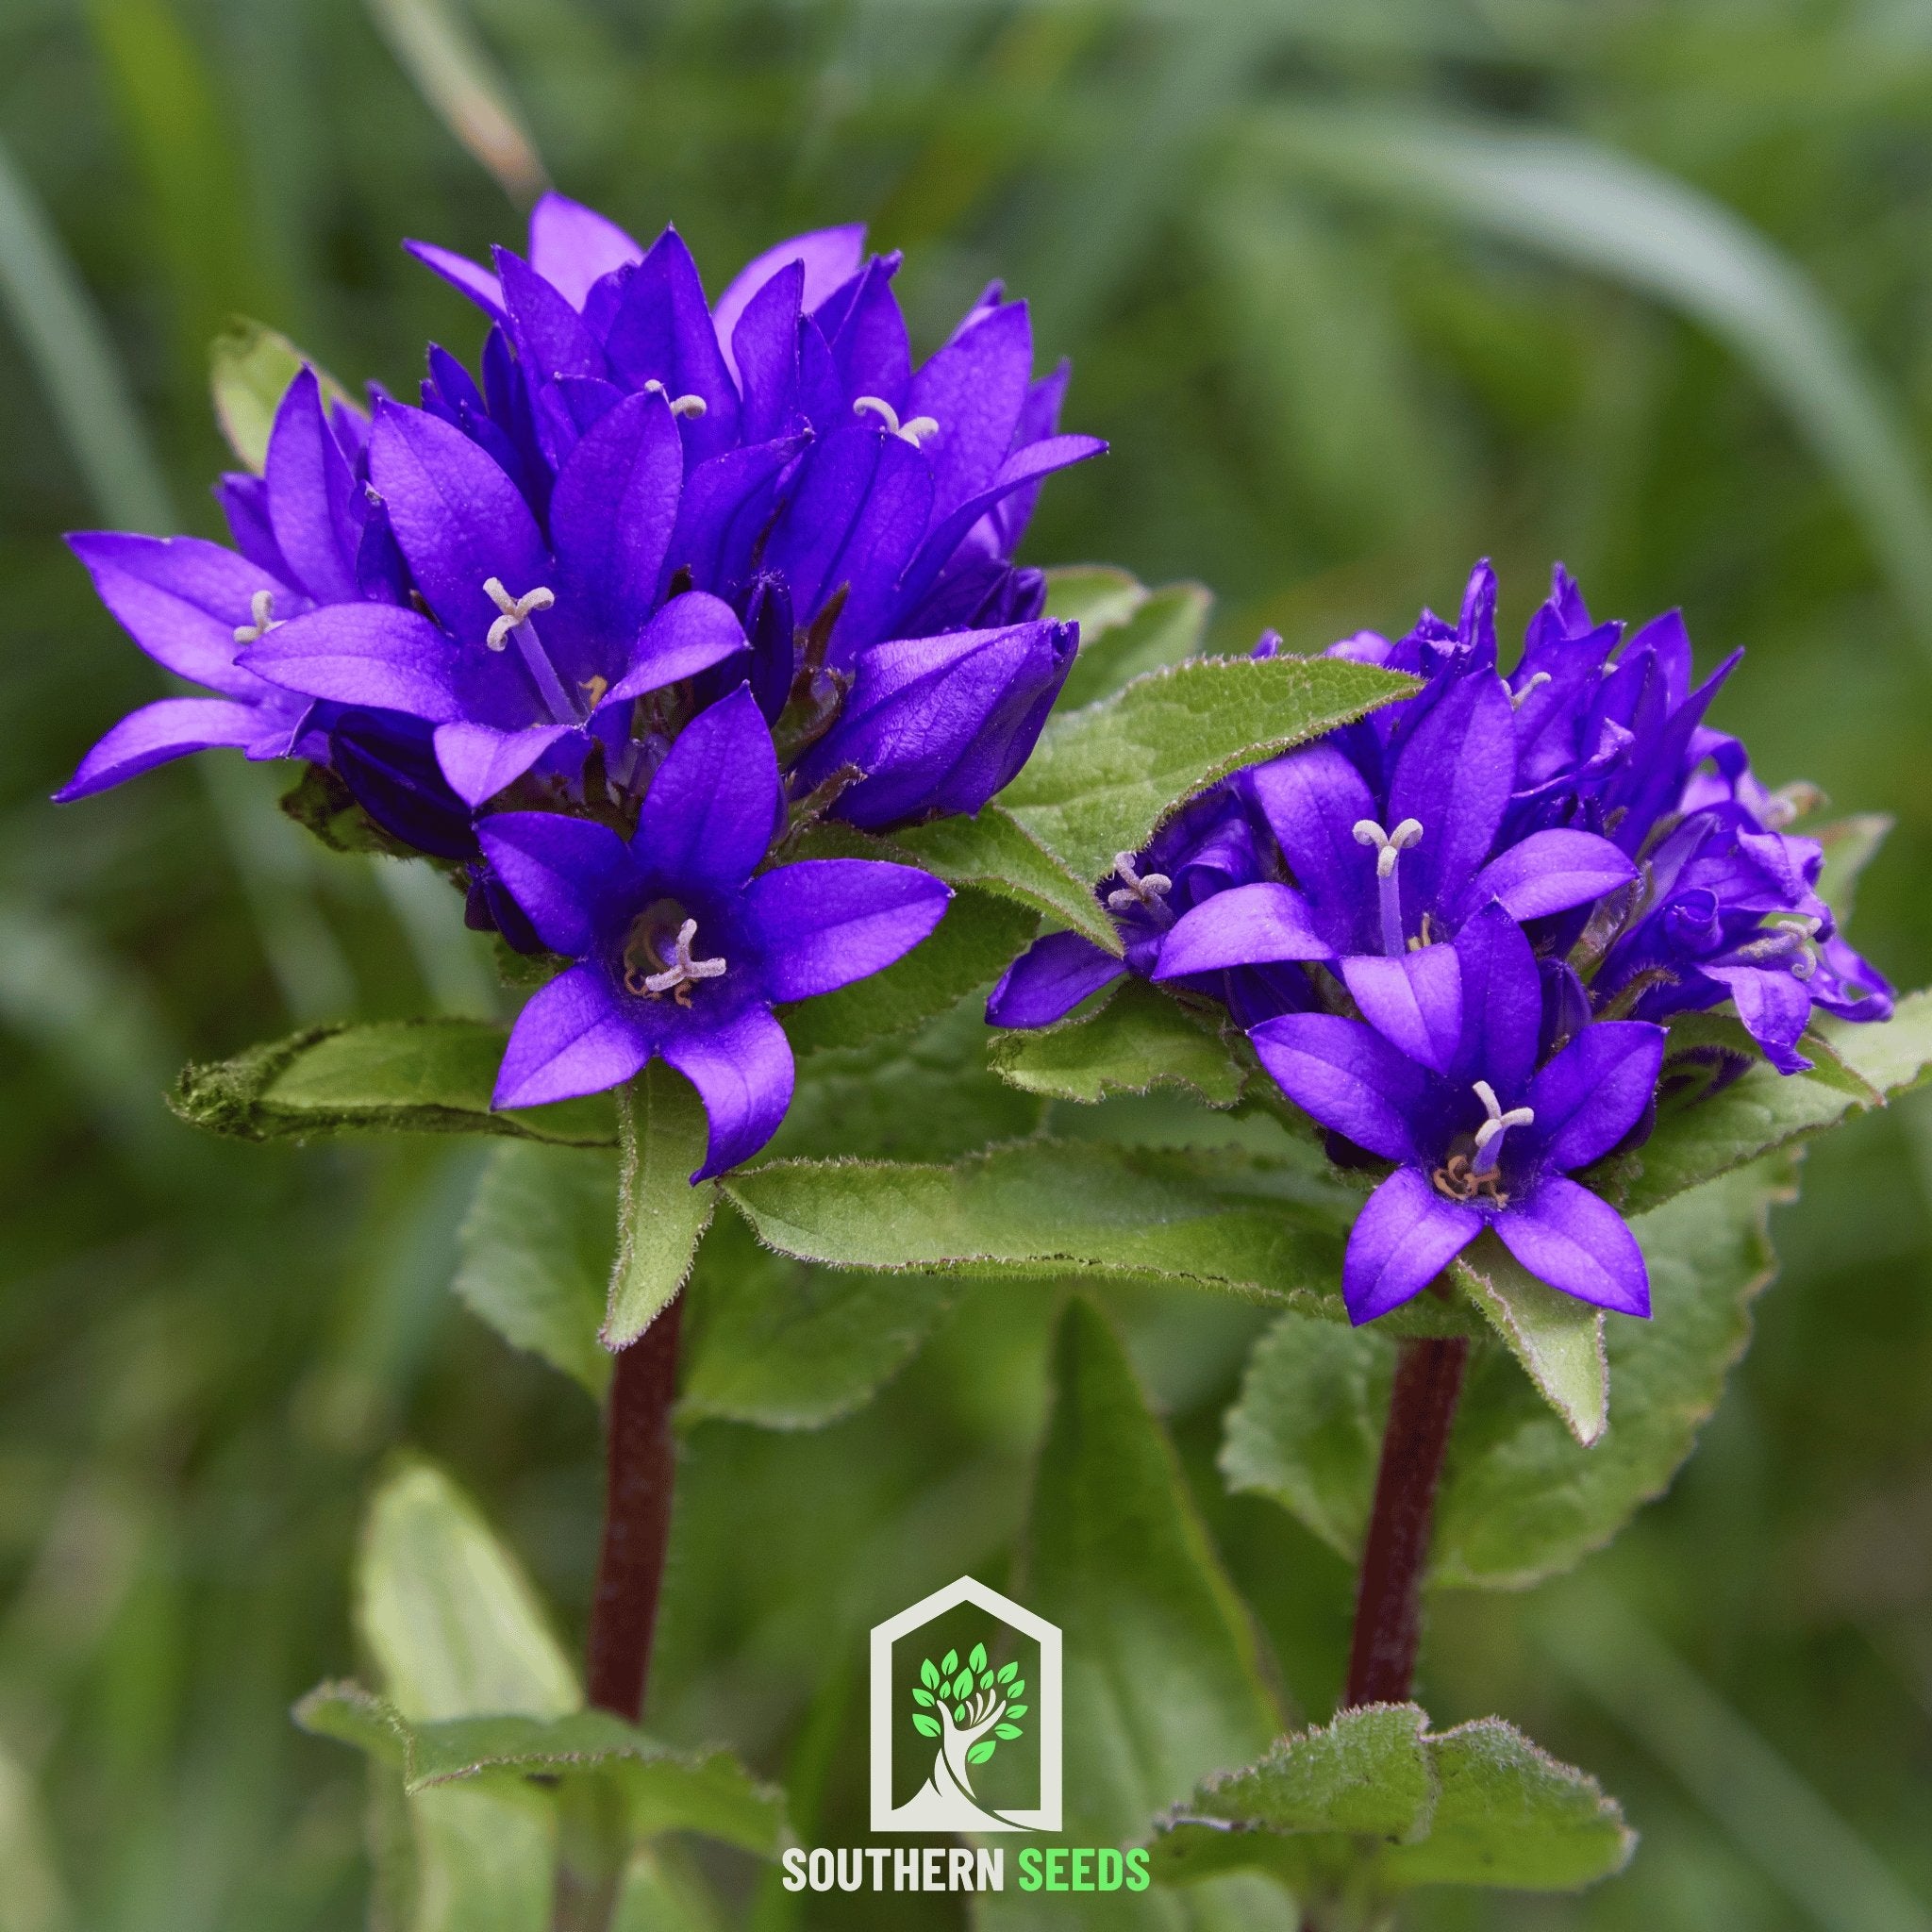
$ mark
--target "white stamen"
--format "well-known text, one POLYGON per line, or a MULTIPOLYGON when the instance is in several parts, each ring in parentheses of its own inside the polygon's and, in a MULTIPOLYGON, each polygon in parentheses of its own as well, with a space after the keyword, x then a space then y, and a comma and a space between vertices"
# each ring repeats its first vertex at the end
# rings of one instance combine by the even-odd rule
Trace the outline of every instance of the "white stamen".
POLYGON ((643 983, 646 993, 658 997, 688 984, 723 975, 728 968, 724 958, 698 959, 691 957, 691 946, 697 930, 696 919, 686 918, 674 941, 673 962, 665 972, 646 976, 643 983))
POLYGON ((258 641, 277 625, 273 618, 274 592, 264 589, 254 591, 251 598, 252 624, 236 627, 232 633, 236 644, 247 644, 258 641))
POLYGON ((1538 672, 1530 676, 1521 689, 1510 693, 1510 702, 1512 710, 1520 709, 1524 703, 1541 687, 1553 681, 1552 675, 1546 672, 1538 672))
POLYGON ((1108 909, 1116 913, 1123 913, 1139 907, 1150 911, 1165 911, 1164 897, 1172 889, 1172 879, 1167 875, 1153 872, 1142 876, 1136 872, 1133 853, 1121 851, 1115 855, 1115 874, 1125 882, 1124 889, 1110 892, 1108 901, 1108 909))
POLYGON ((694 392, 670 398, 664 383, 656 379, 649 379, 642 385, 645 391, 667 396, 668 406, 674 417, 700 418, 707 413, 708 406, 705 398, 694 392))
POLYGON ((1474 1091, 1484 1106, 1488 1117, 1474 1132, 1475 1161, 1473 1166, 1476 1173, 1492 1170, 1500 1154, 1502 1138, 1508 1128, 1532 1124, 1535 1118, 1533 1109, 1525 1106, 1504 1111, 1491 1086, 1485 1079, 1473 1082, 1474 1091))
POLYGON ((940 425, 937 419, 924 415, 914 417, 902 424, 895 409, 890 403, 879 397, 865 395, 856 399, 852 408, 856 416, 871 412, 879 416, 889 433, 908 441, 915 448, 920 447, 922 439, 938 433, 940 425))
POLYGON ((1377 822, 1368 819, 1357 821, 1352 829, 1356 841, 1361 845, 1378 847, 1376 867, 1378 879, 1388 879, 1394 874, 1400 852, 1415 845, 1423 835, 1424 826, 1417 819, 1407 818, 1399 823, 1391 832, 1385 832, 1377 822))
POLYGON ((539 586, 519 597, 511 597, 500 579, 492 576, 485 581, 483 588, 502 614, 490 627, 486 640, 489 649, 500 652, 507 648, 510 633, 525 624, 534 612, 550 608, 555 603, 554 593, 547 588, 539 586))

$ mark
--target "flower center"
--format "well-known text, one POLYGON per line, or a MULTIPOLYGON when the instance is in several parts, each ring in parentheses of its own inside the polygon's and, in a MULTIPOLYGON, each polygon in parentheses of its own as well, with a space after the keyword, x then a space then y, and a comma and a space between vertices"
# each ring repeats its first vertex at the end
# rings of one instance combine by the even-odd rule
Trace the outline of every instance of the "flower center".
POLYGON ((548 587, 538 586, 520 596, 511 596, 499 577, 486 578, 483 588, 501 613, 491 625, 485 642, 490 650, 501 653, 514 639, 521 658, 555 723, 565 724, 580 724, 587 713, 573 699, 543 646, 532 620, 534 613, 553 608, 556 596, 548 587))
POLYGON ((1485 1108, 1486 1118, 1474 1130, 1473 1154, 1454 1153, 1431 1175, 1437 1191, 1452 1200, 1468 1201, 1483 1195, 1499 1208, 1508 1205, 1508 1193, 1502 1188, 1499 1162, 1504 1138, 1510 1127, 1533 1124, 1535 1112, 1528 1106, 1503 1110, 1492 1088, 1486 1080, 1476 1080, 1472 1088, 1485 1108))
POLYGON ((688 393, 672 398, 663 383, 654 378, 643 383, 644 391, 666 396, 671 413, 675 417, 699 418, 706 414, 708 406, 704 397, 695 393, 688 393))
POLYGON ((1168 875, 1156 873, 1137 874, 1132 852, 1120 852, 1115 855, 1115 874, 1124 882, 1124 889, 1110 892, 1107 902, 1109 910, 1117 914, 1124 913, 1138 908, 1146 911, 1163 925, 1172 924, 1174 915, 1164 899, 1173 885, 1168 875))
POLYGON ((234 628, 233 639, 239 646, 258 641, 276 625, 273 617, 274 592, 265 589, 255 591, 251 598, 252 624, 234 628))
POLYGON ((1377 822, 1365 818, 1353 824, 1353 836, 1360 845, 1376 847, 1376 872, 1380 907, 1381 933, 1385 956, 1401 957, 1406 950, 1397 869, 1400 853, 1414 846, 1424 834, 1422 822, 1407 817, 1387 832, 1377 822))
POLYGON ((889 433, 908 441, 915 448, 919 448, 923 438, 939 433, 940 425, 937 419, 924 415, 914 417, 902 424, 893 407, 884 399, 869 395, 864 395, 856 399, 852 408, 856 416, 870 412, 878 415, 889 433))
POLYGON ((698 924, 675 902, 662 899, 645 909, 634 922, 623 951, 625 989, 636 997, 657 999, 672 993, 679 1007, 690 1007, 693 987, 700 981, 723 976, 728 969, 725 958, 695 958, 691 953, 698 924))

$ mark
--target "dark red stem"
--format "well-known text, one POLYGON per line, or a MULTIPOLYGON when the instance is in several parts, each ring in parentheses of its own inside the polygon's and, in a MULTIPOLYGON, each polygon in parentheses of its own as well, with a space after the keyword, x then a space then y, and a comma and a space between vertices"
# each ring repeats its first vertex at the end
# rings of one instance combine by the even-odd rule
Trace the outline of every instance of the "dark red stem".
POLYGON ((1360 1574, 1345 1707, 1406 1701, 1410 1694, 1421 1633, 1421 1587, 1430 1539, 1435 1500, 1466 1365, 1470 1342, 1460 1338, 1405 1340, 1400 1348, 1360 1574))
POLYGON ((635 1723, 641 1715, 672 1515, 675 1457, 671 1413, 675 1397, 682 1294, 663 1308, 639 1339, 618 1354, 609 1395, 606 1516, 588 1642, 588 1691, 591 1704, 635 1723))

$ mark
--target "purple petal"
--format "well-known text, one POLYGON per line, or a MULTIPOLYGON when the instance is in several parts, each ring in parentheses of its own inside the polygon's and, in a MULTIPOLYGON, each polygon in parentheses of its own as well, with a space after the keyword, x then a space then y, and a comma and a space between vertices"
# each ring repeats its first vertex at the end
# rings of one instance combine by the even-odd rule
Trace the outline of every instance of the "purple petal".
POLYGON ((790 438, 725 452, 692 468, 684 486, 667 563, 668 570, 689 569, 699 589, 731 590, 766 529, 778 477, 807 445, 803 438, 790 438))
POLYGON ((1152 976, 1158 981, 1242 965, 1328 958, 1333 951, 1314 927, 1307 899, 1293 888, 1271 882, 1257 882, 1217 893, 1184 914, 1161 940, 1158 965, 1152 976))
POLYGON ((468 297, 493 319, 501 320, 505 314, 502 289, 495 275, 471 260, 436 244, 407 239, 403 243, 404 250, 468 297))
POLYGON ((487 454, 456 428, 420 410, 391 404, 379 408, 370 441, 371 479, 386 502, 393 532, 422 592, 443 624, 459 638, 480 642, 500 612, 482 586, 489 578, 499 578, 511 596, 522 596, 545 582, 552 566, 528 507, 515 484, 487 454))
POLYGON ((745 897, 750 917, 761 933, 766 959, 766 986, 773 1000, 796 1000, 829 991, 885 969, 923 941, 938 924, 952 895, 944 883, 915 867, 858 859, 806 860, 769 871, 754 879, 745 897))
POLYGON ((625 676, 608 692, 602 703, 625 700, 697 675, 749 648, 742 626, 730 606, 705 591, 691 591, 672 600, 647 625, 632 649, 625 676))
POLYGON ((1367 1199, 1351 1231, 1343 1264, 1343 1294, 1351 1321, 1358 1325, 1387 1312, 1417 1295, 1482 1231, 1483 1216, 1474 1206, 1443 1198, 1417 1168, 1405 1166, 1387 1177, 1367 1199))
POLYGON ((650 617, 663 563, 675 523, 683 475, 683 456, 676 424, 662 395, 639 391, 613 408, 582 436, 557 478, 549 513, 553 543, 575 603, 615 641, 633 640, 650 617))
POLYGON ((1548 1176, 1526 1197, 1494 1217, 1497 1233, 1510 1252, 1531 1273, 1558 1291, 1592 1305, 1641 1318, 1650 1314, 1650 1293, 1646 1265, 1637 1241, 1614 1208, 1581 1185, 1560 1176, 1548 1176))
POLYGON ((1499 906, 1492 903, 1466 924, 1452 942, 1458 958, 1462 989, 1463 1038, 1451 1076, 1459 1082, 1484 1077, 1501 1093, 1513 1094, 1524 1089, 1534 1066, 1541 1030, 1541 980, 1528 940, 1499 906))
POLYGON ((690 1176, 694 1185, 749 1158, 768 1141, 782 1121, 791 1096, 794 1075, 792 1056, 783 1029, 766 1006, 753 1005, 715 1030, 678 1026, 662 1041, 662 1057, 696 1087, 708 1117, 709 1131, 705 1162, 690 1176))
POLYGON ((177 757, 216 746, 246 748, 261 734, 263 717, 256 707, 223 699, 171 698, 147 705, 121 720, 86 755, 71 779, 53 796, 56 803, 66 803, 108 789, 177 757))
POLYGON ((1057 932, 1039 940, 1009 965, 989 996, 985 1014, 988 1024, 1016 1028, 1035 1028, 1058 1021, 1093 992, 1125 975, 1126 964, 1074 932, 1057 932))
POLYGON ((1460 963, 1453 946, 1438 944, 1392 958, 1368 954, 1344 959, 1341 974, 1364 1019, 1404 1054, 1437 1072, 1447 1074, 1455 1061, 1461 1040, 1463 1020, 1460 963))
POLYGON ((580 379, 607 379, 609 370, 605 355, 573 303, 540 273, 507 249, 494 250, 508 311, 508 325, 521 361, 532 385, 562 377, 580 379))
POLYGON ((544 986, 527 1001, 511 1032, 491 1099, 496 1108, 534 1106, 586 1095, 622 1084, 642 1067, 651 1054, 647 1036, 631 1016, 608 974, 601 966, 579 963, 544 986))
POLYGON ((827 343, 842 393, 849 398, 870 393, 901 409, 910 371, 910 351, 905 322, 891 285, 901 258, 895 254, 874 258, 812 311, 827 343))
POLYGON ((1375 854, 1355 840, 1352 827, 1360 820, 1376 818, 1377 807, 1369 787, 1355 764, 1335 745, 1319 743, 1257 768, 1250 776, 1254 793, 1294 878, 1315 907, 1338 920, 1373 907, 1376 896, 1375 854))
POLYGON ((1637 1123, 1655 1095, 1666 1037, 1663 1028, 1636 1021, 1591 1023, 1537 1074, 1526 1095, 1535 1115, 1534 1130, 1543 1148, 1542 1159, 1552 1170, 1565 1172, 1584 1166, 1610 1151, 1637 1123))
POLYGON ((437 761, 446 780, 463 802, 474 808, 481 805, 524 774, 560 740, 572 736, 578 727, 563 724, 532 726, 518 730, 502 730, 483 724, 458 722, 440 724, 433 736, 437 761))
POLYGON ((742 885, 763 858, 774 835, 780 801, 778 767, 770 733, 747 686, 741 686, 687 724, 654 777, 642 809, 635 846, 640 859, 657 873, 729 889, 742 885))
POLYGON ((270 515, 277 547, 304 589, 318 602, 349 601, 358 598, 356 559, 367 516, 348 463, 323 413, 319 384, 313 370, 306 365, 292 380, 278 408, 266 454, 265 470, 270 515))
POLYGON ((1625 885, 1638 875, 1634 863, 1607 839, 1580 830, 1552 829, 1537 832, 1506 850, 1477 874, 1468 894, 1465 909, 1473 910, 1494 898, 1519 922, 1585 905, 1625 885))
POLYGON ((530 216, 528 236, 529 264, 579 311, 591 286, 606 274, 644 258, 644 250, 632 237, 598 212, 550 190, 538 199, 530 216))
POLYGON ((1250 1035, 1262 1063, 1283 1091, 1314 1119, 1368 1151, 1396 1161, 1419 1160, 1409 1123, 1426 1102, 1429 1075, 1367 1025, 1334 1015, 1296 1013, 1267 1021, 1250 1035))
POLYGON ((1745 1027, 1774 1067, 1785 1075, 1809 1071, 1814 1063, 1795 1049, 1809 1019, 1811 1000, 1807 985, 1797 979, 1782 962, 1766 967, 1706 965, 1701 970, 1727 990, 1745 1027))
POLYGON ((1412 817, 1424 826, 1422 839, 1400 861, 1404 898, 1409 907, 1457 906, 1490 851, 1508 804, 1515 774, 1514 717, 1505 687, 1491 670, 1462 676, 1446 690, 1401 749, 1391 784, 1389 809, 1391 824, 1412 817))
POLYGON ((729 341, 729 357, 742 397, 740 434, 743 442, 759 442, 794 426, 798 401, 802 265, 794 263, 781 269, 758 291, 737 322, 729 341))
POLYGON ((251 623, 251 598, 264 590, 287 602, 288 590, 279 580, 222 546, 193 537, 160 538, 104 531, 73 535, 67 541, 90 575, 103 602, 146 654, 180 676, 232 696, 257 695, 262 687, 255 676, 236 667, 235 628, 251 623))
POLYGON ((991 482, 1010 449, 1029 388, 1033 346, 1026 305, 1018 303, 994 308, 934 355, 914 375, 908 391, 906 417, 929 416, 940 425, 920 443, 935 473, 935 508, 942 515, 991 482))
POLYGON ((731 446, 736 440, 740 397, 716 336, 699 275, 687 245, 673 228, 665 230, 627 279, 605 340, 605 350, 614 367, 635 388, 653 380, 662 383, 671 398, 692 393, 705 400, 705 414, 686 422, 683 434, 693 458, 700 460, 731 446))
POLYGON ((398 710, 435 724, 453 722, 465 714, 455 685, 459 651, 448 637, 417 612, 379 603, 331 605, 278 626, 240 655, 242 665, 290 691, 342 703, 398 710))
POLYGON ((618 834, 597 822, 545 812, 491 814, 478 824, 478 839, 487 857, 548 948, 568 958, 585 958, 633 912, 639 869, 618 834))
POLYGON ((862 225, 824 229, 791 238, 753 258, 720 294, 712 311, 717 339, 736 375, 741 372, 733 358, 733 342, 739 323, 756 295, 790 264, 798 263, 802 271, 799 308, 807 313, 814 309, 857 272, 862 256, 865 230, 862 225))

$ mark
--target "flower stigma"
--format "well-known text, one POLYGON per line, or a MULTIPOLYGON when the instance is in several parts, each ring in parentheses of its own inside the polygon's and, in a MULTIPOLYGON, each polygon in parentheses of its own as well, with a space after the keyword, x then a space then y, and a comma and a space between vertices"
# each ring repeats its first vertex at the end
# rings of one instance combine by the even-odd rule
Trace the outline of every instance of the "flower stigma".
POLYGON ((916 416, 902 424, 894 408, 883 398, 864 394, 856 399, 852 408, 856 416, 871 412, 879 416, 889 433, 919 449, 923 438, 939 433, 940 425, 937 419, 925 415, 916 416))
POLYGON ((1173 886, 1170 877, 1160 873, 1138 874, 1130 851, 1115 854, 1115 873, 1124 883, 1124 888, 1109 893, 1107 903, 1109 910, 1117 914, 1127 912, 1138 907, 1154 916, 1162 924, 1171 924, 1174 916, 1164 898, 1173 886))
POLYGON ((1407 949, 1403 928, 1397 864, 1401 852, 1414 846, 1424 833, 1422 822, 1411 817, 1402 820, 1390 833, 1373 819, 1358 819, 1352 827, 1354 837, 1360 845, 1376 847, 1376 874, 1379 893, 1381 928, 1384 955, 1400 958, 1407 949))
POLYGON ((704 397, 693 392, 672 398, 663 383, 654 377, 643 384, 644 391, 665 396, 671 412, 675 417, 700 418, 707 413, 708 406, 704 397))
POLYGON ((722 958, 704 959, 694 958, 691 949, 697 931, 696 919, 686 915, 673 935, 669 922, 682 910, 672 902, 661 901, 647 908, 634 923, 624 950, 624 985, 634 996, 658 999, 671 992, 678 1006, 688 1008, 695 983, 724 975, 728 962, 722 958))
POLYGON ((255 642, 258 641, 276 625, 273 616, 274 592, 265 589, 255 591, 251 598, 252 624, 234 628, 233 639, 238 645, 255 642))
POLYGON ((486 578, 483 588, 501 613, 491 625, 485 642, 491 651, 503 652, 514 637, 521 658, 556 723, 568 725, 581 723, 584 713, 573 700, 549 658, 531 620, 534 613, 554 607, 556 595, 547 587, 538 586, 520 596, 511 596, 498 577, 486 578))

